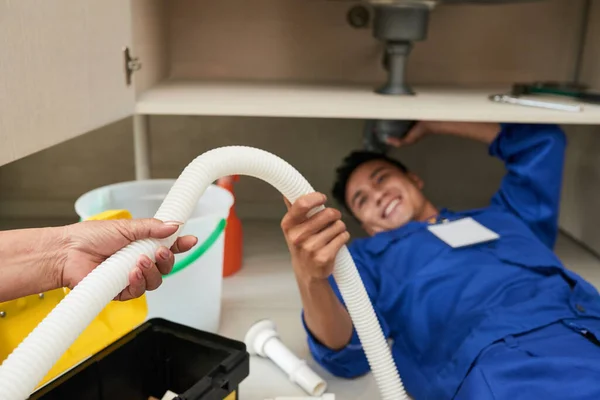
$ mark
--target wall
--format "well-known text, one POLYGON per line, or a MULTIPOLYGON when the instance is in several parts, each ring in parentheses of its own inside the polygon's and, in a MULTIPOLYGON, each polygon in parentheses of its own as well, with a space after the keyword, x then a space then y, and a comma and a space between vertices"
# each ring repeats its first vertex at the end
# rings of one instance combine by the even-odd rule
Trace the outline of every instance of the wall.
POLYGON ((560 223, 564 231, 596 252, 600 255, 600 214, 598 210, 598 199, 600 199, 600 133, 597 128, 583 127, 570 127, 568 131, 569 149, 564 176, 562 204, 560 223))
MULTIPOLYGON (((348 152, 360 146, 363 122, 350 120, 250 118, 156 117, 151 119, 152 173, 155 178, 175 178, 194 157, 207 150, 219 146, 238 144, 252 145, 272 152, 284 158, 304 174, 317 190, 329 193, 335 167, 348 152)), ((25 217, 35 215, 47 217, 73 217, 73 201, 84 192, 99 186, 134 178, 132 154, 131 119, 127 119, 0 168, 0 217, 25 217)), ((477 206, 485 203, 496 187, 502 173, 502 167, 488 156, 484 146, 461 139, 430 137, 410 148, 399 151, 397 155, 426 181, 426 191, 437 204, 458 208, 477 206), (481 166, 477 169, 471 168, 474 163, 481 166)), ((266 184, 252 178, 244 178, 238 183, 237 192, 241 215, 249 217, 280 218, 284 211, 280 195, 266 184)))
MULTIPOLYGON (((365 82, 382 81, 385 75, 381 67, 382 44, 372 37, 371 29, 352 29, 346 21, 346 11, 357 2, 324 0, 230 0, 208 1, 181 0, 169 3, 169 49, 172 62, 170 75, 179 78, 294 80, 301 81, 344 81, 365 82)), ((426 84, 494 84, 521 81, 563 79, 571 76, 575 67, 574 53, 579 37, 579 27, 582 17, 582 0, 548 0, 517 4, 493 5, 441 5, 431 14, 427 40, 417 43, 411 55, 408 73, 411 82, 426 84)))

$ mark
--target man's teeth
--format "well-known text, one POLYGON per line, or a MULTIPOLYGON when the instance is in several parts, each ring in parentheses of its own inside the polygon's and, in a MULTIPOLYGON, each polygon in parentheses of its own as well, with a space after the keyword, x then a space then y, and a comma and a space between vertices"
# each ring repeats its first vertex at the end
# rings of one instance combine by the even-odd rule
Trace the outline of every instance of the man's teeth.
POLYGON ((384 213, 384 217, 387 217, 399 203, 399 199, 395 199, 387 206, 384 213))

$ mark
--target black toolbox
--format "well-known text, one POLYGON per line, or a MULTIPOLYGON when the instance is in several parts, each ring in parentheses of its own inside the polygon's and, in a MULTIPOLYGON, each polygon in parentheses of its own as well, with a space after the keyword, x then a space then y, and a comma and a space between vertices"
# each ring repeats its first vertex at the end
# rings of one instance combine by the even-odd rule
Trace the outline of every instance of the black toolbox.
POLYGON ((218 400, 237 398, 238 386, 249 375, 249 356, 243 343, 158 318, 151 319, 88 359, 30 395, 30 400, 148 400, 150 396, 159 399, 169 390, 180 395, 176 399, 189 400, 218 400))

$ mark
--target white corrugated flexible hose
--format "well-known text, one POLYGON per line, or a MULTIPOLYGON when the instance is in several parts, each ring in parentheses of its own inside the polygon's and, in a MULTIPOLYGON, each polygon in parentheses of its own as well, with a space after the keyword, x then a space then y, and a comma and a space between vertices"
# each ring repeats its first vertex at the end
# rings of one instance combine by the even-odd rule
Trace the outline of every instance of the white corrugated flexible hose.
MULTIPOLYGON (((164 240, 147 239, 132 243, 106 260, 80 282, 15 349, 0 367, 0 400, 26 400, 47 373, 69 347, 110 301, 128 285, 128 276, 140 255, 145 254, 152 259, 159 246, 172 246, 179 232, 164 240)), ((157 219, 165 221, 187 221, 199 199, 210 184, 219 178, 231 175, 244 175, 262 179, 276 188, 293 204, 300 196, 313 192, 313 188, 299 172, 281 158, 262 150, 243 146, 229 146, 211 150, 199 156, 187 166, 176 181, 155 215, 157 219)), ((336 256, 334 276, 363 347, 383 400, 403 400, 408 399, 387 343, 355 265, 345 245, 336 256)))

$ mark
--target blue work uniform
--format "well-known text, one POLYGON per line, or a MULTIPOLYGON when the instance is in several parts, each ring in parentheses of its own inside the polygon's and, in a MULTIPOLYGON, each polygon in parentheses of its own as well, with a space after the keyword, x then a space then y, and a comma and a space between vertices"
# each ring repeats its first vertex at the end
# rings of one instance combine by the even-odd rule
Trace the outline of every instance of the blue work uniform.
MULTIPOLYGON (((595 288, 578 275, 566 269, 553 251, 558 231, 559 203, 566 142, 565 135, 557 125, 540 125, 503 124, 500 132, 489 148, 489 153, 505 162, 507 171, 500 188, 486 208, 457 212, 443 209, 435 221, 409 223, 397 229, 354 241, 349 248, 386 336, 391 339, 393 356, 406 389, 416 399, 585 399, 600 400, 600 349, 594 337, 600 338, 600 298, 595 288), (498 240, 457 248, 453 248, 433 235, 427 226, 461 219, 468 216, 500 235, 498 240)), ((368 373, 369 366, 355 330, 349 345, 335 352, 319 343, 304 324, 311 352, 318 363, 336 376, 351 378, 368 373)), ((330 282, 338 298, 344 302, 334 281, 331 277, 330 282)))

